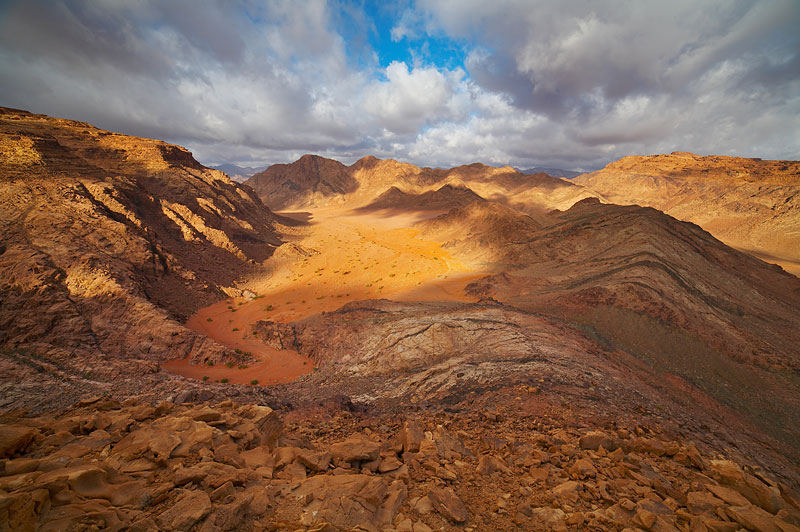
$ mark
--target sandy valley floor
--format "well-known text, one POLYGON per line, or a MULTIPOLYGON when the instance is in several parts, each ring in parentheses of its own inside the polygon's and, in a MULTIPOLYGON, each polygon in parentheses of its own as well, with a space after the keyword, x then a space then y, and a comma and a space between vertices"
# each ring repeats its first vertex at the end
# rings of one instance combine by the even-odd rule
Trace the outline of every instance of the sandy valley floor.
POLYGON ((448 300, 469 301, 462 290, 466 284, 483 275, 451 257, 439 244, 416 238, 417 231, 409 226, 438 212, 404 213, 385 212, 364 214, 342 209, 321 209, 302 215, 310 224, 291 230, 288 243, 265 263, 263 273, 249 279, 241 286, 258 294, 255 299, 228 299, 202 309, 188 320, 187 326, 229 347, 251 353, 259 362, 240 367, 190 365, 188 360, 166 362, 162 365, 171 372, 197 379, 222 380, 242 384, 270 384, 289 381, 313 370, 313 361, 293 351, 274 349, 259 342, 251 333, 251 326, 258 321, 293 322, 322 312, 335 310, 350 301, 381 298, 396 300, 448 300))

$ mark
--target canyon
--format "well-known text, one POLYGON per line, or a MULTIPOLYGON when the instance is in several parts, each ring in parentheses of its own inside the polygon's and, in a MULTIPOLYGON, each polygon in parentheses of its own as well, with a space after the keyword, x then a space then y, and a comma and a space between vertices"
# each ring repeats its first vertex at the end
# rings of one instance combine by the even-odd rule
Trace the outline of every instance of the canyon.
POLYGON ((477 163, 441 170, 367 156, 350 165, 313 155, 270 167, 239 184, 199 163, 181 146, 104 131, 88 124, 0 107, 0 530, 224 530, 418 532, 433 530, 628 530, 678 531, 800 530, 800 282, 798 278, 800 163, 678 153, 626 158, 570 180, 477 163))

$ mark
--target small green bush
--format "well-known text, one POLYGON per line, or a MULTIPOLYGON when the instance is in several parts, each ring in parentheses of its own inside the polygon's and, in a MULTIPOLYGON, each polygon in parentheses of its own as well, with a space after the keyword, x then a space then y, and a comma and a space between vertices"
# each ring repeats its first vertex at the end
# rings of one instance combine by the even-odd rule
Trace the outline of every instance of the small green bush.
POLYGON ((259 381, 256 379, 254 379, 250 381, 250 384, 253 385, 257 385, 259 381))
POLYGON ((202 378, 203 381, 207 381, 209 380, 209 376, 205 375, 202 378))
POLYGON ((209 317, 208 319, 207 317, 207 322, 212 322, 213 320, 213 319, 209 317))
POLYGON ((234 362, 230 361, 229 361, 224 364, 229 368, 232 368, 234 366, 234 362))
POLYGON ((224 378, 219 382, 224 383, 228 383, 229 381, 229 379, 228 378, 224 378))

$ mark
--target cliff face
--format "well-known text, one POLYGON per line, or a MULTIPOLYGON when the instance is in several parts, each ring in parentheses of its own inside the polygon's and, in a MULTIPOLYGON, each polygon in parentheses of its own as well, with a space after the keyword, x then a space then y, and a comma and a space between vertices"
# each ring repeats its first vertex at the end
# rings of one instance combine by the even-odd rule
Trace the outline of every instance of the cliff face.
POLYGON ((626 157, 608 165, 604 169, 578 177, 573 181, 589 188, 613 203, 634 204, 654 207, 680 219, 695 222, 729 245, 751 252, 772 262, 777 262, 793 273, 800 274, 800 161, 776 161, 720 156, 699 156, 689 153, 676 152, 668 155, 626 157))
POLYGON ((249 188, 234 184, 221 172, 203 167, 183 148, 166 143, 107 132, 87 124, 2 108, 0 112, 0 347, 10 364, 33 364, 69 375, 84 373, 107 379, 115 372, 114 360, 155 361, 192 355, 195 359, 219 358, 226 350, 212 341, 185 328, 178 322, 200 307, 235 291, 233 281, 256 262, 268 258, 280 241, 274 230, 279 221, 249 188))

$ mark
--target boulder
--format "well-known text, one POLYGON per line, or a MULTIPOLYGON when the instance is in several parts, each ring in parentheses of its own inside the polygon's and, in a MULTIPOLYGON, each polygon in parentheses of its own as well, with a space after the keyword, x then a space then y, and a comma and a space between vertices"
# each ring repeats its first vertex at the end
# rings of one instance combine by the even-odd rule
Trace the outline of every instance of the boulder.
POLYGON ((30 427, 19 425, 0 425, 0 458, 10 457, 19 452, 23 451, 39 431, 30 427))
MULTIPOLYGON (((293 493, 297 498, 305 502, 305 507, 301 516, 301 523, 307 527, 324 523, 328 523, 345 528, 359 527, 370 532, 379 532, 380 523, 377 515, 386 498, 388 487, 384 479, 374 476, 354 474, 343 474, 341 475, 319 475, 308 478, 300 483, 293 493)), ((387 508, 381 516, 385 517, 390 512, 387 508)))
POLYGON ((603 432, 599 431, 590 431, 583 435, 579 440, 579 444, 582 449, 594 450, 595 452, 601 446, 608 451, 612 451, 616 449, 616 446, 610 436, 603 432))
POLYGON ((726 513, 735 521, 748 530, 758 532, 783 532, 777 523, 778 519, 773 515, 754 505, 747 506, 733 506, 726 508, 726 513))
POLYGON ((189 531, 195 524, 208 515, 211 510, 211 501, 208 495, 203 491, 185 491, 176 502, 158 516, 156 522, 161 530, 172 531, 189 531))
POLYGON ((418 452, 419 450, 421 441, 425 438, 421 425, 416 420, 406 420, 403 424, 401 432, 401 440, 404 452, 418 452))
POLYGON ((380 444, 379 444, 360 434, 354 434, 349 437, 343 442, 333 444, 330 448, 330 453, 333 459, 337 459, 345 462, 364 461, 372 461, 378 459, 380 455, 380 444))
POLYGON ((505 474, 511 474, 512 472, 506 464, 501 458, 490 455, 483 455, 480 459, 476 470, 478 474, 485 475, 489 475, 495 472, 501 472, 505 474))
POLYGON ((597 472, 592 462, 588 459, 583 458, 577 460, 569 469, 568 471, 573 478, 578 478, 582 479, 589 478, 593 478, 596 476, 597 472))
POLYGON ((567 515, 560 509, 548 507, 540 507, 531 509, 532 516, 538 521, 545 525, 548 529, 552 529, 563 524, 567 515))
POLYGON ((316 452, 303 449, 298 452, 296 457, 297 461, 306 467, 311 471, 318 472, 323 472, 327 470, 331 461, 331 454, 326 452, 316 452))
POLYGON ((434 509, 447 519, 456 523, 463 523, 470 517, 464 504, 456 494, 452 488, 447 487, 445 488, 432 488, 429 493, 428 496, 434 509))

